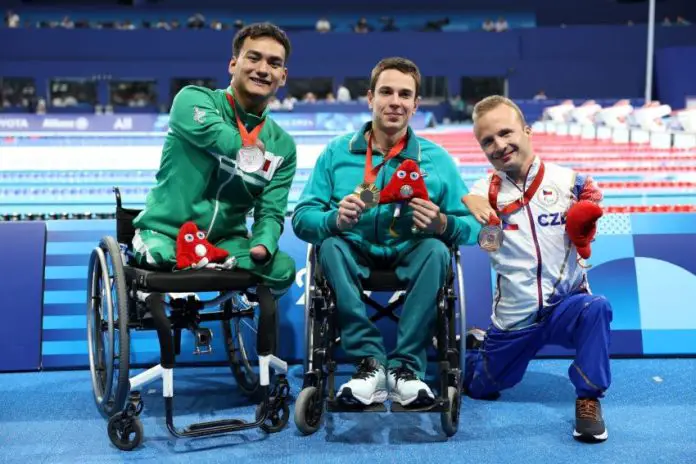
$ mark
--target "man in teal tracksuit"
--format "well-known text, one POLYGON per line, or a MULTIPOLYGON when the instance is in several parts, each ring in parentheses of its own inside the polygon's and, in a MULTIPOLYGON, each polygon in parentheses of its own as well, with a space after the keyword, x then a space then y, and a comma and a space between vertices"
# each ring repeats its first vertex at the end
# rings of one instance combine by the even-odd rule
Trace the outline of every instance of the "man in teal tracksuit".
POLYGON ((420 74, 415 64, 403 58, 387 58, 373 69, 368 99, 374 118, 355 133, 339 137, 330 142, 318 159, 293 215, 293 228, 298 238, 313 244, 320 244, 319 263, 335 294, 340 326, 342 347, 349 356, 360 360, 353 378, 339 388, 337 398, 356 405, 385 401, 389 397, 405 406, 431 403, 435 396, 423 381, 426 364, 426 352, 434 333, 437 292, 443 286, 451 261, 449 246, 475 243, 480 227, 460 200, 467 190, 450 155, 441 147, 414 134, 408 123, 417 108, 420 74), (388 356, 380 332, 370 320, 361 297, 361 280, 368 276, 372 267, 390 266, 407 286, 407 294, 399 324, 397 346, 388 356), (414 160, 424 174, 430 200, 412 199, 394 221, 395 204, 369 205, 369 197, 354 194, 364 189, 359 185, 372 183, 377 190, 382 190, 404 160, 414 160), (366 166, 378 167, 387 159, 374 178, 370 180, 366 166))
POLYGON ((233 77, 228 89, 213 90, 189 85, 176 94, 170 113, 169 131, 166 137, 156 184, 147 197, 145 210, 133 221, 137 230, 132 244, 139 264, 170 270, 176 265, 176 239, 178 231, 185 222, 192 221, 206 234, 209 242, 229 252, 230 256, 236 258, 237 267, 258 275, 264 284, 279 296, 292 285, 295 275, 295 264, 291 257, 278 249, 278 242, 283 230, 289 192, 296 170, 296 147, 292 138, 268 114, 267 102, 285 82, 287 71, 285 64, 291 48, 285 32, 270 24, 253 24, 239 31, 233 42, 234 56, 228 68, 233 77), (249 235, 245 219, 253 207, 254 222, 249 235))

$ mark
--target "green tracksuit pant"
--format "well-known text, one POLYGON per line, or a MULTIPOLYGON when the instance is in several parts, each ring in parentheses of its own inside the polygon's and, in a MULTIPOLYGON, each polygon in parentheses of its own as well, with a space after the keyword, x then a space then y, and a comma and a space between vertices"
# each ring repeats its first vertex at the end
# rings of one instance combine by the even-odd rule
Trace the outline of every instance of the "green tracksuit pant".
MULTIPOLYGON (((248 271, 261 278, 261 283, 265 285, 277 296, 284 294, 294 282, 295 276, 295 261, 286 253, 278 250, 272 258, 264 263, 258 263, 251 259, 249 252, 250 248, 250 239, 242 236, 236 236, 213 244, 226 251, 237 259, 237 268, 248 271)), ((149 230, 139 230, 133 241, 136 261, 140 264, 160 268, 164 270, 173 270, 176 264, 176 241, 169 236, 149 230)))

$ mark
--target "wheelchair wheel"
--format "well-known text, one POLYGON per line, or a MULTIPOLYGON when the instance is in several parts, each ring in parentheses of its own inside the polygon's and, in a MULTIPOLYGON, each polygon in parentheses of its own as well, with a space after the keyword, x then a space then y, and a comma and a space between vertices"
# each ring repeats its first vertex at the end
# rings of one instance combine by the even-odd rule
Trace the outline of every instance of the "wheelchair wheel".
POLYGON ((319 428, 321 423, 323 412, 323 403, 320 391, 314 386, 303 388, 295 401, 294 420, 299 431, 306 435, 310 435, 316 432, 319 428))
POLYGON ((108 435, 111 442, 119 449, 123 451, 130 451, 136 448, 142 443, 144 432, 142 422, 136 417, 123 417, 120 413, 116 413, 108 422, 108 435))
POLYGON ((443 411, 441 414, 441 425, 447 437, 452 437, 457 433, 459 420, 460 402, 460 394, 457 388, 450 386, 447 393, 450 406, 448 411, 443 411))
MULTIPOLYGON (((288 423, 290 414, 288 405, 286 401, 281 401, 278 405, 269 407, 273 408, 268 411, 266 420, 259 426, 265 433, 275 433, 281 431, 288 423)), ((259 420, 264 415, 265 409, 263 404, 259 404, 256 409, 256 419, 259 420)))
POLYGON ((129 371, 130 341, 128 323, 128 309, 127 292, 120 249, 116 241, 111 236, 103 238, 90 256, 88 271, 87 329, 89 358, 94 397, 97 407, 105 416, 110 417, 124 407, 129 390, 129 371))

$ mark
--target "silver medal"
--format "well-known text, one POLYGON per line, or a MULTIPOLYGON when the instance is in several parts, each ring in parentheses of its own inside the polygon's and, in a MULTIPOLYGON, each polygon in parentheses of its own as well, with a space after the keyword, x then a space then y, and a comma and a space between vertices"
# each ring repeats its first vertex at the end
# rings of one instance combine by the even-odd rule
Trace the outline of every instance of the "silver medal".
POLYGON ((503 241, 503 230, 500 226, 488 225, 482 228, 478 236, 478 243, 481 248, 487 251, 494 252, 500 249, 503 241))
POLYGON ((244 146, 239 149, 237 153, 237 167, 242 171, 248 173, 253 173, 262 169, 265 159, 263 151, 258 146, 255 145, 251 146, 244 146))

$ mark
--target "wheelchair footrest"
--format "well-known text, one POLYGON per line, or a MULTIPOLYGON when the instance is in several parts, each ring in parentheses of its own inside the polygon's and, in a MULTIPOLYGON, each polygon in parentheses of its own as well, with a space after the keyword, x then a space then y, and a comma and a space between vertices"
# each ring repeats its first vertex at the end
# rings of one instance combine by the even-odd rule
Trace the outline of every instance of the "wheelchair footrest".
POLYGON ((247 422, 242 420, 232 419, 224 419, 218 421, 206 422, 190 424, 182 430, 177 430, 172 423, 168 421, 168 429, 175 437, 199 437, 224 434, 255 428, 258 425, 253 422, 247 422))
POLYGON ((335 413, 345 412, 348 413, 357 413, 370 412, 379 413, 381 412, 386 413, 388 408, 382 403, 376 403, 369 405, 361 405, 347 404, 336 399, 332 400, 327 400, 326 405, 327 411, 335 413))
POLYGON ((219 427, 239 425, 245 424, 246 422, 242 420, 236 419, 228 419, 230 420, 225 420, 205 422, 197 423, 189 425, 187 428, 188 431, 194 431, 201 430, 213 427, 219 427))
POLYGON ((420 413, 429 412, 434 413, 445 412, 449 410, 450 406, 449 401, 445 398, 436 398, 434 403, 429 405, 423 406, 403 406, 399 403, 396 402, 392 402, 390 411, 393 413, 420 413))

